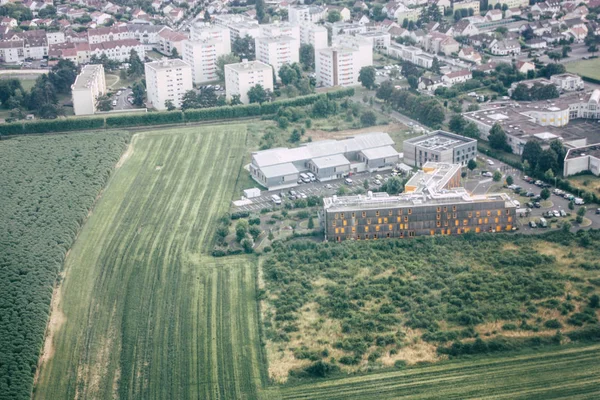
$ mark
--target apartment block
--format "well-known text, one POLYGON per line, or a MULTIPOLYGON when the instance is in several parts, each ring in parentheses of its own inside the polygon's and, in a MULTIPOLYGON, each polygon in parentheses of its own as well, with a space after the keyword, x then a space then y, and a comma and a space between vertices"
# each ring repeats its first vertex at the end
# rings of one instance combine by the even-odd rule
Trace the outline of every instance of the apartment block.
POLYGON ((405 187, 406 192, 396 196, 391 196, 386 193, 371 193, 355 196, 336 196, 323 198, 324 206, 320 216, 321 222, 325 229, 325 239, 334 241, 353 240, 374 240, 386 238, 406 238, 418 236, 457 235, 472 232, 476 233, 512 231, 516 216, 516 207, 508 195, 504 193, 480 195, 470 195, 460 184, 460 165, 441 163, 428 163, 408 181, 405 187))
POLYGON ((291 23, 310 22, 318 22, 324 19, 327 15, 327 9, 323 7, 315 5, 288 5, 288 19, 291 23))
POLYGON ((230 37, 232 41, 237 38, 248 36, 255 38, 260 35, 260 28, 257 20, 238 14, 215 14, 213 16, 215 24, 223 26, 230 30, 230 37))
POLYGON ((231 53, 231 46, 229 34, 229 29, 221 26, 209 25, 199 25, 193 27, 191 31, 191 39, 184 42, 182 58, 186 62, 192 66, 192 73, 193 83, 198 84, 216 80, 218 79, 216 62, 219 56, 231 53))
POLYGON ((476 159, 477 153, 477 140, 441 130, 438 130, 428 135, 415 137, 404 141, 403 145, 404 157, 404 163, 411 166, 420 167, 429 162, 437 162, 457 164, 465 167, 470 159, 476 159))
POLYGON ((464 9, 473 9, 474 15, 478 15, 480 11, 480 5, 479 1, 460 1, 462 2, 457 2, 453 3, 453 9, 454 11, 464 9))
POLYGON ((166 110, 165 102, 170 99, 176 107, 181 107, 183 97, 186 92, 193 89, 192 76, 192 67, 187 63, 179 59, 168 59, 145 64, 145 71, 148 103, 154 108, 158 110, 166 110))
POLYGON ((72 98, 75 115, 90 115, 96 113, 96 106, 98 97, 106 94, 106 85, 103 65, 87 65, 83 67, 72 86, 72 98))
POLYGON ((276 79, 279 79, 278 74, 282 65, 287 64, 291 64, 299 61, 299 49, 297 40, 289 36, 281 36, 277 37, 259 37, 255 39, 255 43, 256 59, 273 67, 276 79))
POLYGON ((265 90, 273 90, 273 70, 271 65, 258 61, 250 61, 244 60, 240 63, 225 65, 226 99, 231 100, 232 96, 239 95, 242 103, 249 104, 248 91, 253 87, 260 84, 265 90))
POLYGON ((369 41, 363 38, 344 35, 341 35, 335 38, 334 46, 320 49, 315 51, 315 68, 317 84, 325 87, 334 86, 350 86, 359 84, 358 79, 361 67, 373 65, 372 45, 369 41))
POLYGON ((297 42, 298 49, 300 45, 300 26, 297 24, 293 24, 286 22, 278 22, 276 23, 259 25, 259 31, 261 37, 280 37, 285 36, 289 37, 293 39, 297 42))
POLYGON ((301 44, 309 44, 313 45, 314 49, 316 50, 328 47, 328 33, 327 29, 323 26, 308 22, 304 22, 299 24, 300 34, 300 40, 301 44))

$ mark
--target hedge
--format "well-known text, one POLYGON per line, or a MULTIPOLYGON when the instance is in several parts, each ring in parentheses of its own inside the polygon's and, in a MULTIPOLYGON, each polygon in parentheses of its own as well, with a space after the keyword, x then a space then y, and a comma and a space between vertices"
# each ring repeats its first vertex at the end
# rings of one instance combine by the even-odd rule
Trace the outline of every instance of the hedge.
POLYGON ((199 109, 192 109, 184 111, 168 111, 123 115, 106 115, 106 116, 44 120, 32 122, 17 122, 0 125, 0 136, 5 135, 31 134, 91 129, 118 128, 136 126, 174 124, 190 122, 243 118, 277 113, 280 108, 285 107, 304 106, 312 104, 321 99, 338 99, 354 95, 354 88, 348 88, 321 94, 315 94, 261 104, 254 104, 218 107, 199 109))

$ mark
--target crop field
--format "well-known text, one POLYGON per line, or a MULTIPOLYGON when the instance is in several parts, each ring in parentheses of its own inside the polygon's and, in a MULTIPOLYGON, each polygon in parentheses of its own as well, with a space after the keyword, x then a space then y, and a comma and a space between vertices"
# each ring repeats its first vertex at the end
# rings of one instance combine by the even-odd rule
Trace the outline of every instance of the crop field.
POLYGON ((245 150, 246 127, 241 125, 228 125, 224 127, 210 126, 148 132, 136 135, 67 259, 64 281, 56 294, 48 338, 44 351, 44 360, 34 394, 35 399, 99 398, 182 399, 255 399, 267 375, 260 344, 258 313, 256 298, 256 259, 244 256, 216 259, 208 256, 214 239, 213 227, 220 216, 228 210, 245 150))
POLYGON ((595 79, 600 79, 600 58, 595 58, 591 60, 582 60, 565 64, 568 72, 577 74, 584 77, 589 77, 595 79))
POLYGON ((481 359, 427 366, 411 369, 393 371, 318 381, 314 381, 309 384, 291 385, 273 389, 272 398, 280 398, 285 400, 300 399, 431 399, 467 399, 471 398, 488 399, 556 399, 560 398, 577 399, 591 399, 600 397, 600 369, 597 364, 600 354, 600 344, 591 346, 567 348, 500 358, 481 359))

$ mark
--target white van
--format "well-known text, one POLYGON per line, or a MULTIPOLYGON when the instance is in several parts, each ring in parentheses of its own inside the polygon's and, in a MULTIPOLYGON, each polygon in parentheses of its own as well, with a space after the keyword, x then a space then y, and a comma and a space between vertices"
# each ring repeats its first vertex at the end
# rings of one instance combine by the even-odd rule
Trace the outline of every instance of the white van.
POLYGON ((307 177, 309 177, 311 181, 316 181, 316 179, 315 175, 311 172, 308 172, 305 174, 309 176, 307 177))
POLYGON ((520 202, 517 200, 512 200, 513 204, 518 208, 520 208, 520 202))
POLYGON ((488 159, 487 162, 487 164, 491 166, 492 165, 494 165, 494 162, 493 161, 488 159))
POLYGON ((271 196, 272 201, 277 205, 281 205, 281 198, 277 195, 275 194, 271 196))
POLYGON ((304 183, 310 183, 311 181, 310 177, 305 173, 300 173, 300 180, 301 178, 304 183))
POLYGON ((584 200, 581 198, 574 198, 574 201, 576 205, 581 205, 585 204, 584 200))

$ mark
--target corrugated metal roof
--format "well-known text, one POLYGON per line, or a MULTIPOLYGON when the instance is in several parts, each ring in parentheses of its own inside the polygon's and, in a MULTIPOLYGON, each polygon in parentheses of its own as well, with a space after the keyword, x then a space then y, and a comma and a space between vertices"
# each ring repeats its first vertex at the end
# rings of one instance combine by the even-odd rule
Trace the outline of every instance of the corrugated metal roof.
POLYGON ((391 146, 386 146, 377 148, 362 150, 362 154, 370 160, 397 156, 400 154, 391 146))
POLYGON ((330 140, 308 143, 297 148, 279 148, 256 152, 253 155, 254 164, 260 168, 287 163, 346 153, 393 145, 394 143, 388 134, 383 132, 375 132, 358 135, 338 141, 330 140))

